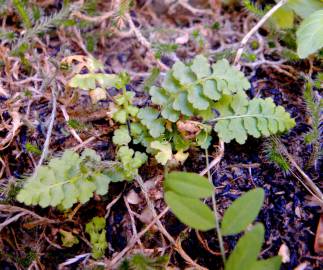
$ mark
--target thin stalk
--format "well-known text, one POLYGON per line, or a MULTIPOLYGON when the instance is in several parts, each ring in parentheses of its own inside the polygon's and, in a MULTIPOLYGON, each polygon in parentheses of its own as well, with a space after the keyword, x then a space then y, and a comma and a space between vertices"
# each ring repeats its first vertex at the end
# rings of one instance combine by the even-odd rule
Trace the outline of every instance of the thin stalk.
MULTIPOLYGON (((215 217, 215 222, 218 240, 219 241, 220 249, 221 254, 224 265, 226 263, 226 259, 224 247, 222 234, 220 228, 219 221, 219 217, 217 209, 216 199, 215 196, 215 192, 213 192, 212 197, 212 201, 213 209, 215 217)), ((206 162, 207 168, 210 168, 209 165, 208 155, 208 151, 207 149, 205 150, 206 162)), ((209 169, 207 170, 208 178, 209 182, 213 185, 212 178, 210 172, 210 170, 209 169)))
MULTIPOLYGON (((126 113, 126 122, 129 135, 131 138, 131 130, 129 118, 128 109, 128 102, 127 98, 125 104, 124 102, 124 106, 126 113)), ((124 96, 126 99, 126 91, 127 93, 126 87, 127 86, 123 85, 122 90, 124 96)))
POLYGON ((234 65, 237 66, 238 66, 239 61, 246 45, 249 40, 252 36, 252 35, 256 33, 263 24, 280 8, 285 5, 288 1, 289 0, 281 0, 267 12, 255 26, 245 35, 240 44, 240 48, 238 50, 234 61, 234 65))

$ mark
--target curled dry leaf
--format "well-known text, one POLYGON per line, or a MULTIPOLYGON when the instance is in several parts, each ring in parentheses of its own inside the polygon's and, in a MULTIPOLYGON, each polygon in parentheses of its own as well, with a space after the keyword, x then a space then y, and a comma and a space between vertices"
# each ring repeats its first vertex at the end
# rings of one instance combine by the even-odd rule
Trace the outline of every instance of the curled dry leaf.
POLYGON ((2 150, 8 147, 17 133, 17 132, 22 125, 21 116, 18 111, 18 109, 14 110, 15 111, 10 112, 11 118, 12 116, 11 128, 8 132, 5 138, 1 140, 0 145, 0 150, 2 150))
POLYGON ((296 270, 305 270, 307 268, 308 264, 307 262, 304 262, 302 263, 295 268, 293 269, 296 270))
POLYGON ((194 138, 200 133, 201 129, 199 125, 199 123, 187 120, 188 121, 177 121, 176 125, 177 125, 178 130, 185 139, 192 139, 194 138))
POLYGON ((323 252, 323 215, 321 215, 318 225, 316 233, 314 249, 317 253, 323 252))

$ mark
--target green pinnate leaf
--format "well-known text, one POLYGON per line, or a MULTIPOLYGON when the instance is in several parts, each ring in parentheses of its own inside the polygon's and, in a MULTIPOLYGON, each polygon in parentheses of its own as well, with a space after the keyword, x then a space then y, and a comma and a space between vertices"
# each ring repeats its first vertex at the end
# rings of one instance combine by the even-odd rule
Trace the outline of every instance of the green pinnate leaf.
POLYGON ((251 224, 255 219, 259 213, 264 201, 264 192, 262 188, 257 188, 247 192, 233 202, 225 212, 222 220, 221 229, 223 235, 231 235, 239 233, 247 228, 247 226, 251 224))
POLYGON ((112 139, 113 143, 117 145, 127 145, 131 140, 127 126, 121 126, 120 128, 114 131, 114 135, 112 139))
POLYGON ((316 11, 302 21, 296 33, 297 41, 297 52, 300 58, 305 58, 311 54, 314 53, 323 47, 323 9, 316 11))
POLYGON ((173 94, 177 93, 180 89, 180 85, 173 76, 172 71, 168 71, 166 74, 165 79, 163 81, 162 86, 165 90, 167 92, 173 94))
POLYGON ((144 125, 148 126, 150 123, 157 119, 159 115, 159 111, 155 109, 150 107, 148 107, 140 109, 139 114, 138 112, 138 117, 144 125))
POLYGON ((92 181, 92 179, 79 179, 81 180, 77 181, 75 185, 78 191, 78 198, 79 202, 83 204, 90 200, 90 199, 93 195, 94 191, 96 190, 96 186, 92 181))
POLYGON ((119 109, 119 110, 114 113, 113 112, 112 118, 117 122, 123 124, 125 124, 127 119, 127 114, 126 110, 122 109, 119 109))
POLYGON ((248 270, 252 269, 253 264, 255 263, 260 252, 264 239, 264 226, 258 222, 251 230, 246 232, 239 240, 235 248, 229 257, 225 265, 225 270, 248 270))
POLYGON ((195 173, 181 172, 172 172, 167 174, 165 178, 164 187, 166 191, 171 190, 179 195, 197 199, 201 198, 210 197, 213 193, 214 189, 212 185, 208 182, 207 178, 206 178, 195 173))
POLYGON ((220 99, 221 97, 221 93, 218 91, 217 84, 216 80, 206 80, 203 85, 203 93, 204 95, 212 100, 216 101, 220 99))
POLYGON ((211 144, 212 139, 212 135, 211 137, 207 131, 206 133, 203 129, 198 135, 196 138, 196 142, 198 146, 199 145, 202 149, 208 149, 211 144))
POLYGON ((188 116, 192 116, 194 111, 194 110, 193 106, 189 103, 187 98, 188 94, 186 92, 182 92, 178 94, 173 103, 173 105, 172 105, 175 110, 180 111, 183 115, 188 116))
POLYGON ((95 78, 97 82, 101 87, 106 88, 116 87, 116 86, 120 79, 119 79, 118 75, 114 74, 97 73, 96 75, 95 73, 95 78))
POLYGON ((169 142, 165 142, 153 141, 150 146, 151 146, 151 148, 155 149, 158 151, 155 157, 158 162, 163 165, 166 165, 168 161, 172 159, 172 150, 171 145, 169 142))
POLYGON ((97 173, 99 174, 93 175, 93 177, 94 183, 96 187, 95 192, 99 195, 103 195, 107 194, 108 190, 109 184, 111 181, 110 177, 109 177, 106 175, 101 173, 97 173))
POLYGON ((171 105, 172 104, 169 104, 163 108, 161 112, 162 117, 172 122, 176 122, 179 118, 180 113, 177 111, 175 111, 171 105))
POLYGON ((195 80, 196 82, 196 77, 194 73, 192 71, 190 67, 186 65, 182 62, 181 61, 177 61, 173 66, 172 68, 173 72, 173 76, 182 84, 189 84, 194 82, 195 80))
POLYGON ((95 89, 96 87, 96 83, 94 74, 77 74, 70 80, 69 85, 70 87, 83 89, 84 90, 88 90, 95 89))
POLYGON ((258 138, 260 135, 269 136, 281 132, 287 131, 295 125, 295 121, 290 116, 281 106, 276 106, 270 98, 264 99, 256 98, 250 101, 249 102, 244 92, 239 92, 235 95, 229 96, 225 95, 213 106, 220 112, 220 117, 215 119, 217 122, 214 128, 220 138, 225 142, 229 142, 234 138, 238 143, 243 144, 247 138, 247 135, 251 135, 258 138))
POLYGON ((90 90, 95 89, 97 84, 103 88, 107 88, 114 87, 118 81, 118 76, 113 74, 95 73, 89 73, 87 74, 76 74, 69 82, 69 86, 75 88, 79 88, 83 90, 90 90))
POLYGON ((126 109, 125 107, 126 112, 131 116, 135 117, 139 111, 139 107, 138 109, 137 107, 132 105, 128 105, 126 109))
POLYGON ((202 86, 198 84, 196 85, 195 85, 190 89, 188 91, 188 100, 192 105, 195 108, 199 110, 204 110, 208 108, 209 106, 209 102, 207 98, 203 96, 203 93, 202 86))
POLYGON ((246 90, 250 88, 250 84, 247 78, 245 78, 244 74, 233 66, 230 66, 229 62, 225 59, 223 59, 212 65, 213 71, 213 77, 216 79, 217 83, 218 90, 224 94, 232 94, 237 92, 240 91, 246 90))
POLYGON ((141 121, 141 123, 147 127, 151 136, 154 138, 158 138, 165 130, 164 124, 164 120, 160 118, 158 118, 159 116, 159 111, 153 108, 147 107, 139 110, 138 117, 141 121))
POLYGON ((65 209, 71 208, 77 202, 85 203, 92 197, 94 192, 97 192, 102 195, 107 188, 108 182, 104 180, 96 180, 95 176, 99 175, 102 169, 98 169, 101 164, 100 156, 96 154, 93 150, 87 149, 80 156, 76 153, 70 150, 66 150, 61 157, 51 159, 48 165, 39 167, 33 175, 27 179, 23 187, 17 195, 17 200, 28 205, 39 205, 42 207, 49 207, 47 206, 59 207, 65 209))
POLYGON ((164 89, 156 87, 157 86, 152 86, 149 91, 150 96, 151 94, 151 99, 154 104, 161 105, 167 105, 165 104, 169 103, 169 98, 167 93, 164 89))
POLYGON ((179 195, 172 191, 165 191, 165 200, 167 204, 171 209, 178 219, 185 224, 191 227, 202 231, 206 231, 215 228, 215 219, 213 213, 210 208, 197 199, 183 196, 179 195))
POLYGON ((146 154, 138 151, 135 152, 135 151, 127 146, 123 146, 118 150, 117 155, 118 160, 121 162, 122 168, 121 172, 124 178, 124 179, 129 181, 134 179, 138 174, 138 169, 146 162, 148 158, 146 154))
POLYGON ((195 57, 191 66, 191 70, 194 72, 198 79, 200 79, 204 77, 210 76, 211 72, 208 60, 204 56, 200 55, 199 55, 195 57))

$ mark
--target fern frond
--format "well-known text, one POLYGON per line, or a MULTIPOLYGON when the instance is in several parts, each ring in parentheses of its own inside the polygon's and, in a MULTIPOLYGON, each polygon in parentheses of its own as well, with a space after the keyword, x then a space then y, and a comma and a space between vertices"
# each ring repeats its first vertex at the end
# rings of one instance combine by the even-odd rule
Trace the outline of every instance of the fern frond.
POLYGON ((227 143, 234 139, 241 144, 245 143, 248 134, 257 138, 261 136, 267 137, 271 135, 288 130, 294 126, 295 122, 285 110, 282 106, 276 106, 271 98, 262 99, 258 98, 255 98, 249 101, 245 93, 241 91, 234 95, 230 96, 226 95, 221 98, 222 99, 215 104, 215 109, 217 109, 221 116, 215 119, 217 122, 214 129, 222 140, 227 143))
POLYGON ((40 207, 57 206, 64 209, 72 208, 73 204, 78 202, 85 203, 92 197, 94 192, 100 195, 104 195, 107 193, 110 180, 111 179, 102 173, 102 169, 98 168, 102 159, 93 150, 87 149, 83 151, 81 156, 70 150, 66 150, 60 158, 55 158, 51 159, 48 165, 39 167, 33 176, 29 177, 17 196, 17 200, 28 205, 40 205, 40 207))

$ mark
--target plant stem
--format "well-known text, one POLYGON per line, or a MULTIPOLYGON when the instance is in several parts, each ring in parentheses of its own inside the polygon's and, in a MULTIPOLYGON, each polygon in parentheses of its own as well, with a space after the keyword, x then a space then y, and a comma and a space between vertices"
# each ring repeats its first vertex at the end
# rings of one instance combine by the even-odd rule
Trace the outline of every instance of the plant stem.
POLYGON ((131 131, 129 118, 128 109, 129 104, 128 103, 126 86, 124 84, 122 88, 123 95, 125 99, 124 107, 126 112, 126 122, 129 135, 131 138, 131 131))
POLYGON ((277 10, 288 2, 288 0, 280 0, 277 4, 270 9, 261 19, 244 37, 241 42, 240 47, 237 52, 234 62, 234 65, 237 66, 243 52, 244 48, 248 41, 254 33, 256 33, 261 26, 274 14, 277 10))
MULTIPOLYGON (((219 216, 217 211, 217 207, 215 195, 215 190, 212 195, 212 199, 213 209, 215 217, 215 222, 218 240, 219 241, 220 249, 221 254, 224 265, 226 262, 225 250, 224 249, 222 233, 221 232, 219 222, 219 216)), ((207 168, 209 168, 208 152, 207 148, 205 151, 206 161, 207 168)), ((209 182, 213 185, 211 174, 209 169, 207 170, 208 178, 209 182)))

